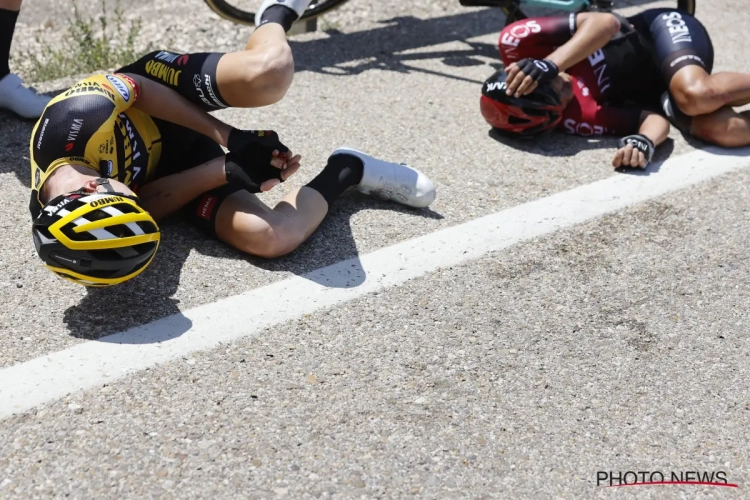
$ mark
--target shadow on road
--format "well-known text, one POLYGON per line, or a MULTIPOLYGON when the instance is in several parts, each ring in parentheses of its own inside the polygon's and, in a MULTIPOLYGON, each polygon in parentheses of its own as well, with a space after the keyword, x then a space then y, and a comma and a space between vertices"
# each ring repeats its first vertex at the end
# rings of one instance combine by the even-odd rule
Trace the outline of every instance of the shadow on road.
MULTIPOLYGON (((500 143, 512 148, 529 154, 550 157, 556 157, 573 156, 581 151, 600 149, 610 149, 614 152, 620 138, 611 136, 583 137, 566 134, 557 130, 551 132, 544 136, 533 139, 523 139, 505 135, 490 127, 488 131, 488 136, 500 143)), ((671 139, 659 147, 655 153, 654 161, 666 159, 675 147, 671 139)))
POLYGON ((304 42, 290 41, 295 60, 296 71, 311 71, 333 75, 350 76, 374 69, 401 72, 422 72, 470 82, 484 83, 459 76, 411 66, 405 63, 412 61, 441 59, 446 66, 461 67, 487 64, 477 56, 495 59, 501 67, 496 44, 468 42, 469 38, 500 32, 504 24, 504 14, 498 9, 486 9, 454 15, 424 20, 412 17, 399 17, 383 21, 384 27, 370 30, 344 34, 336 30, 328 30, 329 38, 304 42), (467 49, 447 50, 443 49, 433 51, 405 54, 403 52, 455 41, 464 41, 467 49))
MULTIPOLYGON (((222 259, 245 260, 262 269, 273 272, 289 272, 314 281, 326 287, 357 287, 366 280, 366 273, 356 260, 346 281, 323 274, 311 272, 358 256, 358 250, 351 231, 350 220, 360 210, 369 209, 388 210, 397 214, 418 215, 431 218, 442 218, 430 210, 415 210, 390 202, 383 201, 349 190, 332 206, 329 215, 307 242, 290 255, 274 260, 266 260, 246 255, 218 241, 206 237, 183 219, 182 215, 175 215, 161 224, 162 243, 154 261, 144 273, 135 279, 111 288, 87 289, 87 294, 78 304, 67 309, 64 313, 63 319, 73 337, 87 339, 96 339, 181 313, 179 300, 174 297, 179 287, 181 272, 191 251, 195 250, 201 254, 222 259)), ((22 185, 30 185, 30 169, 28 155, 28 142, 34 122, 23 121, 0 111, 0 128, 4 145, 0 149, 0 173, 13 173, 22 185)), ((157 332, 151 337, 154 342, 167 340, 188 331, 192 323, 183 316, 184 320, 170 321, 168 329, 157 332)), ((126 337, 118 336, 116 342, 127 342, 126 337)), ((132 340, 137 343, 145 341, 140 337, 132 340)))
MULTIPOLYGON (((492 58, 498 62, 488 64, 496 69, 502 68, 496 43, 471 42, 467 40, 480 36, 499 33, 505 25, 505 16, 500 8, 486 8, 437 18, 421 19, 409 16, 401 16, 379 21, 384 27, 350 33, 343 33, 336 29, 325 30, 329 38, 310 41, 290 41, 295 60, 296 71, 309 71, 342 76, 356 75, 372 69, 402 72, 422 72, 470 82, 483 83, 456 75, 443 73, 407 65, 411 61, 440 59, 446 66, 459 67, 483 65, 488 63, 476 57, 492 58), (423 51, 405 54, 405 52, 461 40, 467 45, 467 49, 423 51)), ((621 0, 616 3, 620 7, 640 6, 644 10, 655 6, 654 0, 621 0)), ((565 12, 553 9, 524 7, 524 12, 531 17, 545 15, 558 15, 565 12)))
MULTIPOLYGON (((438 214, 429 210, 414 211, 388 202, 384 202, 349 192, 334 205, 329 215, 310 239, 290 255, 278 259, 268 260, 246 255, 218 241, 207 238, 177 215, 162 226, 162 244, 154 261, 143 275, 115 287, 89 290, 81 302, 65 311, 64 320, 73 337, 96 340, 107 335, 175 315, 181 316, 182 320, 167 322, 169 328, 161 329, 154 325, 154 331, 147 336, 132 337, 133 343, 161 342, 181 335, 190 329, 192 323, 180 313, 179 300, 173 298, 177 291, 183 266, 192 248, 205 255, 222 259, 246 260, 259 268, 273 272, 289 272, 330 288, 354 288, 365 282, 366 274, 357 257, 358 253, 348 220, 360 210, 377 208, 398 213, 418 214, 429 218, 441 218, 438 214), (339 273, 312 272, 348 259, 355 259, 346 280, 342 280, 339 273)), ((116 340, 103 338, 100 340, 129 344, 127 336, 118 335, 116 340)))
MULTIPOLYGON (((614 155, 620 138, 606 136, 591 138, 572 136, 558 131, 554 131, 545 136, 532 140, 515 138, 503 135, 494 129, 490 129, 487 134, 495 140, 509 147, 529 154, 550 157, 564 157, 573 156, 582 151, 597 149, 610 149, 614 155)), ((635 175, 650 175, 658 172, 663 162, 669 158, 674 150, 674 143, 673 139, 668 139, 656 149, 652 163, 645 170, 628 168, 624 169, 616 169, 617 172, 635 175)))
MULTIPOLYGON (((357 75, 369 70, 381 70, 401 72, 421 72, 479 84, 484 82, 423 68, 407 65, 411 61, 430 60, 442 60, 443 64, 451 67, 488 66, 488 76, 494 71, 503 67, 496 44, 467 41, 472 38, 499 32, 505 24, 505 17, 500 9, 486 9, 426 20, 411 17, 399 17, 382 21, 385 27, 345 34, 335 30, 328 30, 329 38, 304 42, 290 41, 295 57, 297 71, 311 71, 337 76, 357 75), (425 51, 404 54, 403 52, 455 41, 463 41, 467 49, 425 51), (486 58, 497 60, 488 65, 486 58)), ((585 138, 576 137, 572 143, 569 136, 557 131, 538 141, 528 141, 505 137, 490 129, 489 136, 507 146, 530 154, 553 157, 574 155, 580 151, 585 150, 617 147, 617 139, 609 137, 585 138)), ((658 171, 658 164, 670 156, 675 146, 670 141, 657 150, 652 167, 645 171, 639 171, 642 176, 658 171)), ((629 0, 618 5, 627 6, 642 6, 644 10, 650 7, 654 2, 650 0, 629 0)), ((550 15, 556 12, 549 9, 527 9, 530 15, 550 15)))
MULTIPOLYGON (((441 216, 430 211, 415 212, 405 207, 372 199, 350 191, 332 207, 330 215, 308 241, 291 255, 271 261, 249 257, 217 241, 207 239, 178 216, 162 225, 163 243, 154 262, 141 277, 113 288, 90 290, 81 302, 65 311, 64 319, 73 337, 95 339, 180 313, 179 301, 173 297, 178 289, 181 271, 192 249, 202 254, 225 259, 244 259, 263 269, 274 272, 290 272, 330 287, 351 287, 360 285, 366 278, 364 270, 355 264, 348 281, 329 281, 318 273, 313 276, 311 272, 357 256, 357 250, 349 225, 350 218, 360 210, 375 208, 436 218, 441 216)), ((399 17, 385 21, 382 28, 346 34, 331 30, 329 38, 305 42, 290 41, 298 71, 311 71, 337 75, 355 75, 371 69, 405 72, 420 71, 451 78, 474 82, 470 79, 407 65, 410 61, 440 59, 448 67, 466 67, 487 64, 489 74, 502 66, 494 43, 468 42, 470 38, 500 32, 505 18, 499 9, 484 9, 445 17, 423 20, 412 17, 399 17), (406 54, 404 52, 454 41, 464 41, 466 49, 432 51, 406 54), (497 61, 488 65, 485 58, 497 61)), ((23 185, 29 185, 28 139, 34 122, 20 120, 0 111, 0 173, 13 173, 23 185)), ((172 322, 173 327, 151 337, 151 341, 163 341, 180 335, 191 328, 191 322, 185 317, 183 321, 172 322)), ((557 151, 564 137, 553 136, 547 146, 524 144, 517 147, 534 154, 557 151)), ((607 140, 596 143, 581 142, 586 147, 611 147, 607 140)), ((117 342, 127 342, 121 335, 117 342)))

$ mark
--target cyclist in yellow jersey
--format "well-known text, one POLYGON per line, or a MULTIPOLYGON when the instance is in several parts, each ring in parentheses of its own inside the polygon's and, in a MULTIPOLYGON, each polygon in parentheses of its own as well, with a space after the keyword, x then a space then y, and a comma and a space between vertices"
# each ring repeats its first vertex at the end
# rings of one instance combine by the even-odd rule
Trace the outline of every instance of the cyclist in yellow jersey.
POLYGON ((273 104, 283 97, 293 77, 293 62, 285 33, 310 0, 265 0, 257 19, 258 25, 244 51, 233 53, 195 53, 153 52, 112 74, 96 75, 84 79, 51 101, 33 130, 30 146, 32 190, 30 206, 36 250, 48 268, 63 278, 89 286, 110 286, 139 275, 154 258, 160 239, 157 221, 181 209, 203 231, 249 254, 271 258, 290 253, 309 237, 327 214, 330 204, 350 186, 414 207, 427 207, 435 197, 435 186, 424 175, 407 165, 383 161, 347 147, 333 152, 325 168, 307 185, 292 191, 273 209, 262 203, 254 194, 271 189, 298 171, 301 157, 290 152, 273 131, 237 130, 207 112, 228 107, 255 107, 273 104))

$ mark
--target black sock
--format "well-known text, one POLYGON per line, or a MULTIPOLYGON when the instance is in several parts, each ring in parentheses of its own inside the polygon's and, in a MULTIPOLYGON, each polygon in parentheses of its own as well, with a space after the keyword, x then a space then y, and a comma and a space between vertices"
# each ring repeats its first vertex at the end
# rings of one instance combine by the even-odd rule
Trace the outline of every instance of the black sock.
POLYGON ((347 189, 360 183, 363 175, 364 165, 361 159, 355 156, 347 154, 338 154, 329 157, 327 166, 309 183, 306 186, 319 192, 326 200, 329 206, 347 189))
POLYGON ((272 5, 264 11, 261 17, 260 27, 268 23, 277 23, 281 25, 287 33, 291 29, 292 25, 299 17, 296 12, 292 9, 283 5, 272 5))
POLYGON ((18 12, 4 9, 0 9, 0 78, 2 78, 10 72, 9 65, 9 59, 10 49, 17 18, 19 13, 18 12))

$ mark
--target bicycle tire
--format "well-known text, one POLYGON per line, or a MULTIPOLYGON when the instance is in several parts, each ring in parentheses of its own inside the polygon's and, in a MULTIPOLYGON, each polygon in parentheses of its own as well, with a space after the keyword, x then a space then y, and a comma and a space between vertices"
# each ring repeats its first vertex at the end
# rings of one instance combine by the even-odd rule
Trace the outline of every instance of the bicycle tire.
MULTIPOLYGON (((243 10, 232 5, 226 0, 204 0, 211 10, 223 18, 237 23, 254 26, 255 22, 255 12, 243 10)), ((319 16, 328 11, 334 9, 349 0, 314 0, 300 19, 303 20, 319 16)))
POLYGON ((311 18, 319 16, 325 13, 338 7, 342 4, 347 2, 349 0, 321 0, 323 1, 316 2, 308 7, 301 18, 302 20, 311 18))
MULTIPOLYGON (((508 17, 511 11, 509 7, 502 6, 501 9, 506 16, 506 26, 520 20, 526 19, 529 17, 519 8, 516 9, 512 17, 508 17)), ((686 12, 692 15, 694 15, 696 11, 696 6, 697 0, 677 0, 677 8, 686 12)))
POLYGON ((678 8, 689 13, 689 14, 694 15, 696 10, 696 0, 678 0, 678 8))

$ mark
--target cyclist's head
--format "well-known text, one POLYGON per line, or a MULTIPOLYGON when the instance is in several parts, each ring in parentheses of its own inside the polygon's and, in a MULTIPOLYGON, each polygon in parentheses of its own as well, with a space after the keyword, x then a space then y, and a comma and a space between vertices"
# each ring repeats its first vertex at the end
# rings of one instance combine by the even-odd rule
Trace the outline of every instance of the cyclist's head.
POLYGON ((562 74, 548 84, 539 85, 532 93, 518 98, 506 94, 506 80, 507 74, 502 70, 492 75, 484 84, 480 104, 482 113, 486 121, 498 131, 504 134, 519 137, 533 138, 548 132, 555 128, 562 118, 563 111, 572 97, 570 89, 570 76, 562 74))
MULTIPOLYGON (((86 180, 81 189, 67 190, 49 199, 33 223, 32 232, 37 253, 49 269, 62 278, 88 286, 107 286, 121 283, 140 274, 153 259, 160 240, 160 230, 150 214, 141 207, 138 199, 127 187, 121 192, 115 189, 114 185, 126 187, 119 182, 94 176, 92 181, 86 180)), ((60 178, 47 189, 51 193, 75 179, 76 175, 70 173, 70 178, 60 178)))

